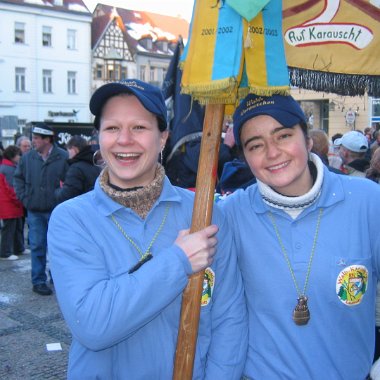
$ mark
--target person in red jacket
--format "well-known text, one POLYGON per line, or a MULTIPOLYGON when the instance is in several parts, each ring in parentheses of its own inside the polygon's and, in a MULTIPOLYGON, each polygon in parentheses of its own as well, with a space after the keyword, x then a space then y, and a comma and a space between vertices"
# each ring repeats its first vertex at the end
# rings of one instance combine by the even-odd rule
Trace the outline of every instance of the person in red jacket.
POLYGON ((24 251, 23 230, 22 218, 24 214, 22 203, 17 199, 15 191, 13 187, 13 178, 15 170, 21 154, 20 148, 16 146, 12 145, 6 148, 3 153, 3 159, 0 168, 0 217, 3 221, 3 227, 1 230, 0 260, 16 260, 20 254, 24 251))

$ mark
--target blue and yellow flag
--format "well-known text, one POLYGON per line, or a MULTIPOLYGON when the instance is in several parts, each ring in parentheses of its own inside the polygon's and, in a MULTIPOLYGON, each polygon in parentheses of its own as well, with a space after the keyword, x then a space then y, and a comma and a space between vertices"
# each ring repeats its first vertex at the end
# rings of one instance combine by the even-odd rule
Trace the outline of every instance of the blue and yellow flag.
POLYGON ((286 94, 289 90, 289 78, 282 32, 282 0, 271 0, 258 15, 250 21, 243 19, 245 41, 244 46, 244 58, 245 64, 240 87, 241 91, 241 96, 245 96, 250 93, 267 96, 277 93, 286 94))
POLYGON ((181 85, 183 93, 189 94, 202 103, 231 103, 236 96, 239 80, 241 76, 243 43, 242 36, 242 25, 241 16, 226 4, 220 7, 215 0, 196 0, 194 7, 190 33, 190 39, 185 51, 182 81, 181 85))
POLYGON ((262 10, 250 7, 248 11, 249 15, 256 14, 250 22, 241 16, 245 10, 241 2, 231 1, 239 13, 224 1, 208 0, 195 0, 192 20, 190 30, 190 38, 182 58, 183 75, 181 85, 182 93, 188 94, 203 104, 211 103, 234 104, 249 92, 264 95, 269 95, 275 93, 287 93, 289 89, 289 80, 282 35, 282 0, 265 1, 261 3, 268 3, 262 10))

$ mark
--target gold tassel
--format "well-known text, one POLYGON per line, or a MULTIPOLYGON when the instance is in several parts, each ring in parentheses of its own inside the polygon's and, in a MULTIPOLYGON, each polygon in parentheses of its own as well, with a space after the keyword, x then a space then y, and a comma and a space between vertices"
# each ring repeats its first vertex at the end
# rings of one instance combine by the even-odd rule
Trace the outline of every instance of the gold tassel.
POLYGON ((252 41, 249 34, 249 28, 247 28, 247 33, 246 37, 244 41, 244 48, 252 48, 252 41))

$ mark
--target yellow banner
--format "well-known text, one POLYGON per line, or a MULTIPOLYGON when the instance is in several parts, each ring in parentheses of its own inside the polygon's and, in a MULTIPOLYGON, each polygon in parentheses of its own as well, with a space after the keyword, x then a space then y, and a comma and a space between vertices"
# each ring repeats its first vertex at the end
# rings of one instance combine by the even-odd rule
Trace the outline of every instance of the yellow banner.
POLYGON ((344 1, 334 0, 317 1, 313 0, 283 0, 283 29, 287 63, 291 72, 291 83, 300 87, 335 92, 347 95, 360 95, 367 91, 371 95, 380 96, 380 31, 380 8, 369 1, 359 0, 348 0, 344 1))

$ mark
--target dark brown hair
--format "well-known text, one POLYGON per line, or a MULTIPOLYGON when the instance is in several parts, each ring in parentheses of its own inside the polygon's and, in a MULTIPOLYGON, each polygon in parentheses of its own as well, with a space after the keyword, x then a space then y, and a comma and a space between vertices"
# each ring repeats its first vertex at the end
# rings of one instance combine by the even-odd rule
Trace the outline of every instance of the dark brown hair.
POLYGON ((4 149, 3 154, 3 158, 10 160, 13 160, 17 155, 21 155, 21 151, 20 148, 14 145, 9 145, 8 147, 4 149))

